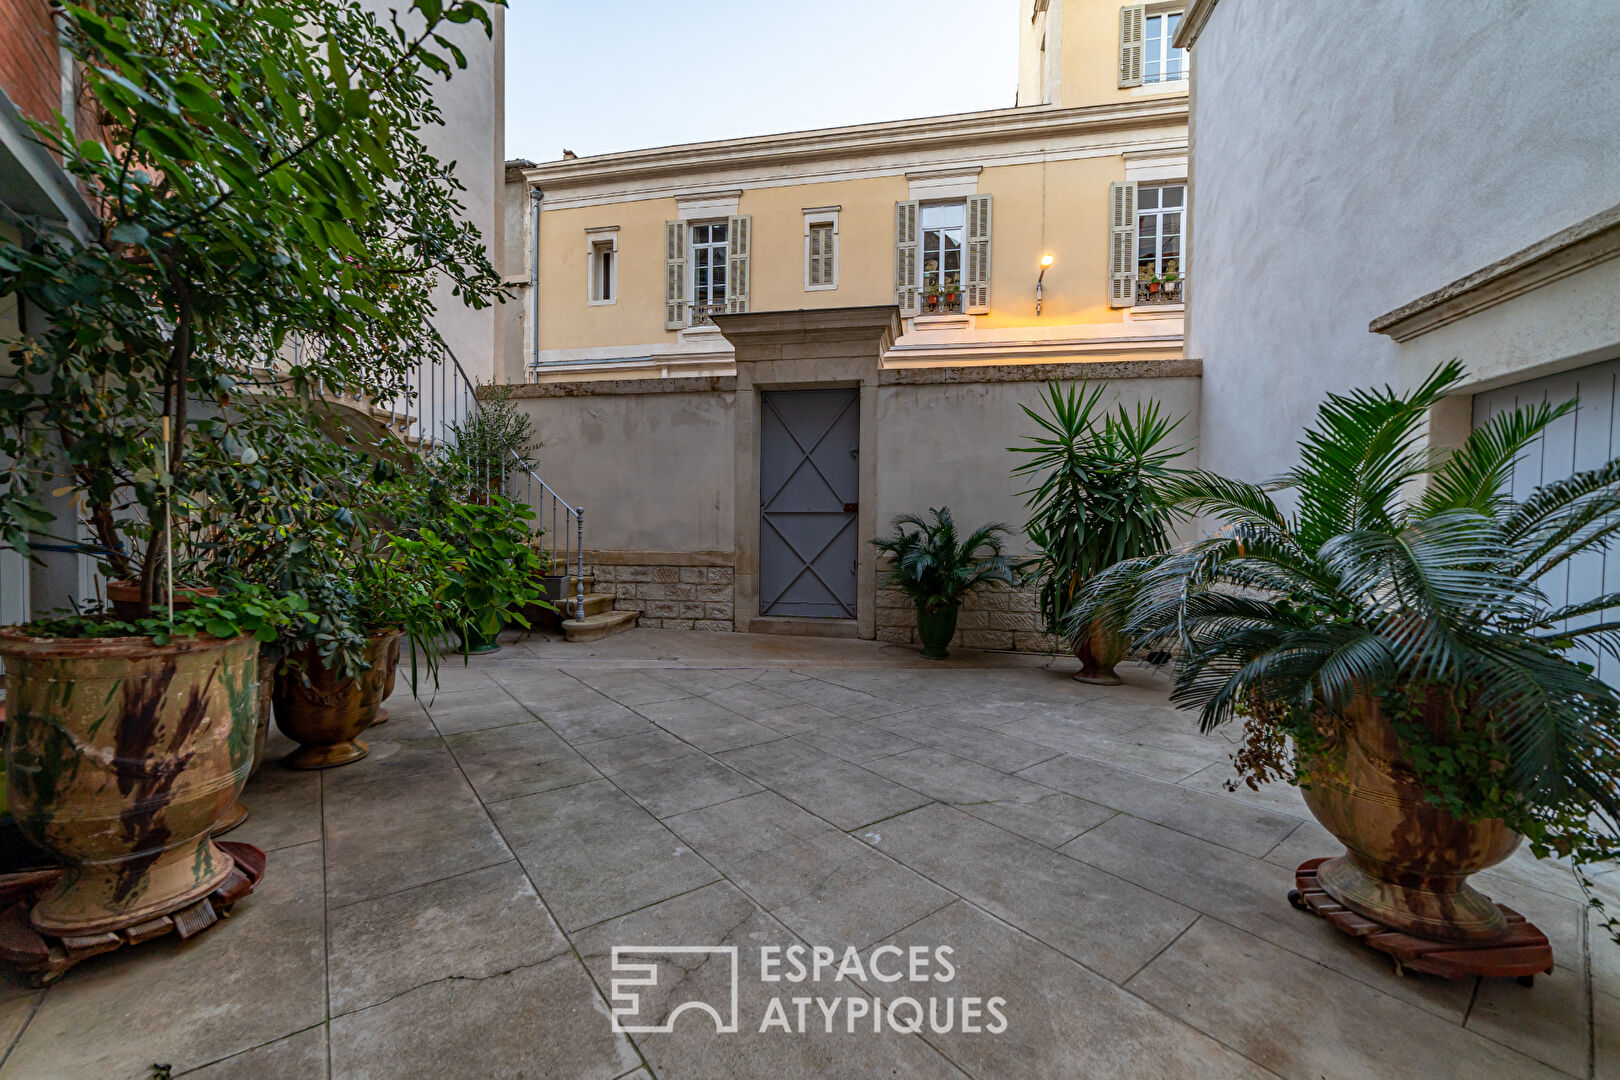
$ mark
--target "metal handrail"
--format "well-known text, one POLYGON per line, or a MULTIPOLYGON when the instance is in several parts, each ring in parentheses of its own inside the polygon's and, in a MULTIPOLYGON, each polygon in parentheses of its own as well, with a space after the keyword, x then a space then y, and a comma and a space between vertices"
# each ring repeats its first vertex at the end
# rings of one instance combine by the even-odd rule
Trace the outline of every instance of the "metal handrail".
MULTIPOLYGON (((550 551, 552 568, 562 567, 565 591, 567 573, 572 562, 575 573, 575 618, 584 619, 583 524, 584 506, 575 506, 564 499, 514 451, 509 451, 512 462, 501 484, 508 497, 524 502, 533 508, 543 529, 546 516, 545 496, 550 496, 551 527, 549 531, 552 538, 550 551), (535 500, 533 487, 537 483, 543 494, 539 502, 535 500), (521 482, 529 488, 520 496, 517 487, 521 482)), ((451 376, 450 367, 467 404, 466 417, 478 412, 477 388, 448 345, 443 345, 443 354, 451 363, 445 370, 446 380, 451 376)), ((451 435, 460 420, 444 422, 439 403, 435 402, 435 416, 451 435)))

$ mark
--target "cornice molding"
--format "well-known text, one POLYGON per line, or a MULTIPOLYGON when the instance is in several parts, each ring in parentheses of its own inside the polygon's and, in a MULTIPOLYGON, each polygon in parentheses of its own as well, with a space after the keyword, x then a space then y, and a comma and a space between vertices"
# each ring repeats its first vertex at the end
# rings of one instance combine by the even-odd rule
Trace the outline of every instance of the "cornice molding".
POLYGON ((1368 325, 1370 330, 1402 343, 1620 255, 1620 204, 1559 232, 1377 318, 1368 325))
MULTIPOLYGON (((1055 143, 1117 130, 1187 124, 1186 93, 1104 105, 1075 107, 1031 106, 663 147, 545 163, 520 170, 525 183, 546 190, 545 207, 579 189, 662 180, 670 181, 695 174, 800 167, 808 163, 883 155, 913 156, 924 151, 1017 142, 1055 143)), ((913 163, 908 171, 933 171, 927 166, 913 163)))
POLYGON ((1219 0, 1189 0, 1185 8, 1181 24, 1173 41, 1173 46, 1184 49, 1191 49, 1207 23, 1216 5, 1219 0))

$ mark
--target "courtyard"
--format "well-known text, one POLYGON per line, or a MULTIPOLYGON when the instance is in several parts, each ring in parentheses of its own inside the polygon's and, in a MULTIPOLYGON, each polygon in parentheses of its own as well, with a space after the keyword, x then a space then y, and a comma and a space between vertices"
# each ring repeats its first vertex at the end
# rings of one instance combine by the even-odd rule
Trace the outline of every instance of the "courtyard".
MULTIPOLYGON (((184 944, 171 939, 89 960, 44 992, 8 980, 0 1006, 1 1078, 305 1078, 1104 1077, 1620 1076, 1620 955, 1589 923, 1572 877, 1522 852, 1476 880, 1484 891, 1538 923, 1553 940, 1558 969, 1528 989, 1511 980, 1447 980, 1407 973, 1286 901, 1295 865, 1339 850, 1290 788, 1226 792, 1232 744, 1168 705, 1163 674, 1127 663, 1122 687, 1080 685, 1069 657, 961 651, 942 664, 878 642, 640 629, 586 646, 508 632, 499 654, 444 664, 437 689, 412 701, 404 676, 364 760, 343 769, 293 773, 274 761, 292 747, 279 732, 246 795, 252 817, 232 835, 270 853, 266 881, 224 924, 184 944), (615 1034, 610 1015, 613 947, 738 946, 738 1031, 721 1034, 708 1016, 684 1012, 669 1033, 615 1034), (915 1034, 872 1022, 872 1012, 900 997, 1002 1000, 1003 1032, 956 1022, 915 1034), (795 944, 858 950, 865 980, 761 981, 760 949, 795 944), (914 947, 949 950, 950 979, 935 965, 930 986, 872 977, 914 947), (813 1002, 800 1011, 793 998, 844 999, 830 1018, 813 1002), (774 998, 787 1019, 762 1032, 774 998)), ((727 1002, 729 971, 711 952, 666 956, 656 986, 642 986, 634 1023, 656 1027, 683 1001, 727 1002)))

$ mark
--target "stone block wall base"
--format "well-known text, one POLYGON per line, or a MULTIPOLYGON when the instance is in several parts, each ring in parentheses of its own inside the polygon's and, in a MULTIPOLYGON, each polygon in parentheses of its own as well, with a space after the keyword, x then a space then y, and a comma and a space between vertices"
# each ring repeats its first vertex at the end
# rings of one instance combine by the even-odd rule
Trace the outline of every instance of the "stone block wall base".
MULTIPOLYGON (((1037 588, 1033 586, 1016 588, 993 586, 968 595, 959 616, 957 630, 951 644, 964 648, 1011 651, 1044 652, 1063 651, 1060 639, 1042 632, 1037 588)), ((918 645, 915 607, 901 590, 880 587, 877 594, 876 633, 878 640, 895 644, 918 645)))
POLYGON ((733 593, 734 570, 730 567, 688 566, 656 564, 615 565, 600 563, 592 567, 587 567, 595 576, 595 588, 599 592, 613 595, 615 610, 640 612, 639 627, 730 632, 734 630, 733 593))

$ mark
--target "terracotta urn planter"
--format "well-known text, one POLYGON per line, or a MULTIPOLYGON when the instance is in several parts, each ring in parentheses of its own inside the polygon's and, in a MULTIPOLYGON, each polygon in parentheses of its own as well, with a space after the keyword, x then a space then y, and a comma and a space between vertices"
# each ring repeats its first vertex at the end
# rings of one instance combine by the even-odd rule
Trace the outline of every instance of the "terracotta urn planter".
POLYGON ((1505 918, 1493 902, 1466 883, 1470 875, 1506 860, 1523 839, 1499 820, 1464 821, 1427 801, 1397 737, 1374 697, 1357 697, 1330 735, 1327 747, 1306 761, 1310 783, 1300 789, 1315 818, 1347 848, 1346 853, 1319 866, 1318 884, 1343 906, 1386 925, 1425 938, 1461 942, 1490 940, 1505 932, 1505 918))
POLYGON ((920 602, 916 607, 918 635, 922 647, 921 656, 931 659, 948 659, 948 647, 955 634, 960 604, 948 605, 930 613, 920 602))
POLYGON ((1074 652, 1082 667, 1074 676, 1077 681, 1100 685, 1119 685, 1122 681, 1115 671, 1116 665, 1124 659, 1128 650, 1128 639, 1101 620, 1093 620, 1086 633, 1074 642, 1074 652))
POLYGON ((368 657, 372 667, 350 679, 322 665, 315 650, 309 646, 292 653, 285 670, 277 675, 273 698, 273 709, 277 727, 300 746, 282 762, 290 768, 313 769, 333 767, 357 760, 370 751, 359 737, 373 722, 392 672, 388 661, 391 645, 396 659, 398 630, 388 629, 368 636, 368 657))
MULTIPOLYGON (((106 586, 107 600, 115 615, 124 620, 139 619, 141 587, 138 582, 124 581, 110 581, 106 586)), ((174 589, 174 605, 177 610, 191 605, 197 596, 217 596, 217 589, 213 587, 195 587, 180 585, 174 589)), ((154 613, 161 610, 166 612, 167 608, 161 597, 154 604, 154 613)))
POLYGON ((240 793, 250 771, 257 707, 258 645, 249 635, 233 639, 183 638, 161 647, 144 638, 42 639, 0 629, 0 655, 5 659, 9 716, 5 744, 9 806, 22 833, 68 868, 59 882, 35 906, 30 917, 36 930, 59 936, 85 936, 129 927, 181 909, 210 893, 231 874, 233 860, 213 844, 210 833, 240 793))
MULTIPOLYGON (((392 694, 395 687, 401 644, 404 637, 403 633, 396 633, 386 650, 383 660, 385 667, 385 681, 380 699, 385 702, 392 694)), ((384 723, 389 717, 388 709, 379 707, 371 726, 375 727, 384 723)))

